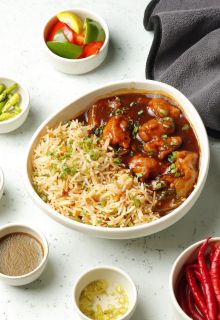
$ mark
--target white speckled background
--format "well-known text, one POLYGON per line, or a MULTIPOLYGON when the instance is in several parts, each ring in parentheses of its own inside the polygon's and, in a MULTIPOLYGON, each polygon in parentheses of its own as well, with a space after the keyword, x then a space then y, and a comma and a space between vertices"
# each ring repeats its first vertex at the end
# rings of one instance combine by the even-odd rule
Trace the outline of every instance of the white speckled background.
POLYGON ((205 189, 197 203, 184 219, 168 229, 153 236, 137 240, 127 241, 111 241, 92 238, 68 229, 51 220, 38 209, 29 198, 23 184, 23 159, 27 144, 34 131, 50 113, 70 102, 78 94, 110 81, 129 78, 144 79, 145 62, 153 35, 145 31, 142 23, 144 10, 149 0, 111 0, 107 1, 99 0, 52 1, 48 0, 0 0, 0 34, 1 38, 0 55, 0 74, 20 78, 28 86, 31 97, 31 110, 28 120, 21 128, 10 134, 0 135, 0 164, 5 172, 6 186, 4 195, 0 202, 0 225, 10 222, 25 222, 40 228, 46 235, 50 243, 50 256, 48 266, 41 278, 31 285, 19 288, 8 287, 0 283, 0 320, 33 320, 38 319, 45 320, 49 317, 55 319, 76 320, 72 302, 72 287, 77 276, 83 271, 95 265, 110 264, 123 268, 131 275, 137 286, 139 295, 137 309, 132 320, 173 320, 168 289, 168 277, 172 263, 181 251, 190 244, 209 235, 220 235, 220 204, 219 200, 220 180, 220 143, 211 139, 211 166, 205 189), (74 6, 79 6, 94 10, 105 18, 110 28, 111 41, 109 54, 105 63, 95 71, 83 76, 69 76, 56 72, 48 63, 43 53, 41 33, 44 23, 52 14, 74 6))

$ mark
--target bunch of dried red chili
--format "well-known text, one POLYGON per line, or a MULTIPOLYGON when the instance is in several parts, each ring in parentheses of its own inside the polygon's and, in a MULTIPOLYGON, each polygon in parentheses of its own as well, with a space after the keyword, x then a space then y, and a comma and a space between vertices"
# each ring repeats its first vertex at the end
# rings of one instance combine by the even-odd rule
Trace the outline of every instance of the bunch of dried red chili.
POLYGON ((188 316, 194 320, 220 320, 220 243, 209 242, 210 238, 208 238, 200 247, 198 252, 197 259, 193 263, 188 265, 185 267, 183 276, 180 281, 177 288, 177 299, 181 307, 188 316))

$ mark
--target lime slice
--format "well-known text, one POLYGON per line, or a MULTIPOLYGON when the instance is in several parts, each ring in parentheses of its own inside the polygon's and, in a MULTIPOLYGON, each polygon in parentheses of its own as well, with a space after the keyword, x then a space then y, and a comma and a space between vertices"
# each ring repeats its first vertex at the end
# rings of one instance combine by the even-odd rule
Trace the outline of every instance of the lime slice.
POLYGON ((105 33, 103 29, 99 23, 89 18, 86 18, 84 24, 85 36, 84 43, 87 44, 92 43, 90 42, 104 41, 105 39, 105 33))
POLYGON ((57 14, 57 18, 60 19, 58 20, 66 24, 74 31, 78 34, 81 33, 81 32, 83 28, 83 24, 81 20, 76 14, 69 12, 61 12, 57 14))

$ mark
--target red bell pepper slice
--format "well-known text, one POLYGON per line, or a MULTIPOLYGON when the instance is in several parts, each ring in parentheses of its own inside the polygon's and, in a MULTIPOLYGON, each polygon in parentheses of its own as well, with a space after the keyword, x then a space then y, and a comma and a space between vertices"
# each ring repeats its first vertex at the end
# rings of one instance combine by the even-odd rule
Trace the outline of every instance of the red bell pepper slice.
POLYGON ((62 30, 65 36, 68 41, 69 42, 74 44, 81 45, 83 44, 84 39, 83 35, 80 34, 78 35, 67 25, 65 23, 58 21, 53 27, 50 33, 49 34, 47 41, 53 41, 54 39, 54 37, 57 31, 60 29, 62 30))
POLYGON ((92 42, 84 46, 82 54, 80 57, 81 58, 85 58, 98 53, 103 45, 104 42, 102 41, 98 41, 96 42, 92 42))

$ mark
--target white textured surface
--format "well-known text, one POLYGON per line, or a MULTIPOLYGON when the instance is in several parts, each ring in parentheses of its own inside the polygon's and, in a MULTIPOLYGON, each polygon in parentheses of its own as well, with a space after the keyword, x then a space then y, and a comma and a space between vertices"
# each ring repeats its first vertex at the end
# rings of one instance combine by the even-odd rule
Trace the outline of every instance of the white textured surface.
POLYGON ((144 79, 145 60, 153 36, 145 31, 142 24, 144 9, 149 0, 119 0, 104 1, 100 0, 64 0, 60 1, 42 0, 0 0, 0 30, 1 39, 0 62, 0 74, 19 78, 29 87, 31 98, 31 110, 27 121, 19 130, 6 135, 0 135, 0 164, 5 172, 6 186, 5 193, 0 202, 0 225, 10 222, 25 222, 39 227, 46 235, 50 243, 50 256, 48 266, 41 278, 29 286, 20 288, 7 287, 0 282, 0 320, 33 320, 38 319, 45 320, 49 317, 55 319, 76 320, 72 302, 72 289, 74 281, 81 272, 95 265, 110 264, 123 268, 132 276, 138 288, 139 295, 137 311, 131 320, 172 320, 172 315, 168 289, 168 278, 171 265, 179 253, 190 244, 209 235, 220 235, 220 204, 219 200, 220 180, 220 143, 211 139, 211 165, 207 183, 205 189, 197 203, 184 219, 172 227, 151 237, 129 241, 110 241, 91 238, 67 229, 52 221, 37 208, 28 197, 24 188, 22 174, 23 158, 26 146, 33 132, 50 113, 71 101, 78 94, 110 81, 130 78, 144 79), (52 69, 45 58, 42 48, 41 32, 45 21, 54 13, 75 5, 94 10, 105 18, 109 26, 111 37, 110 51, 106 62, 98 69, 88 75, 78 76, 70 76, 59 73, 52 69))

